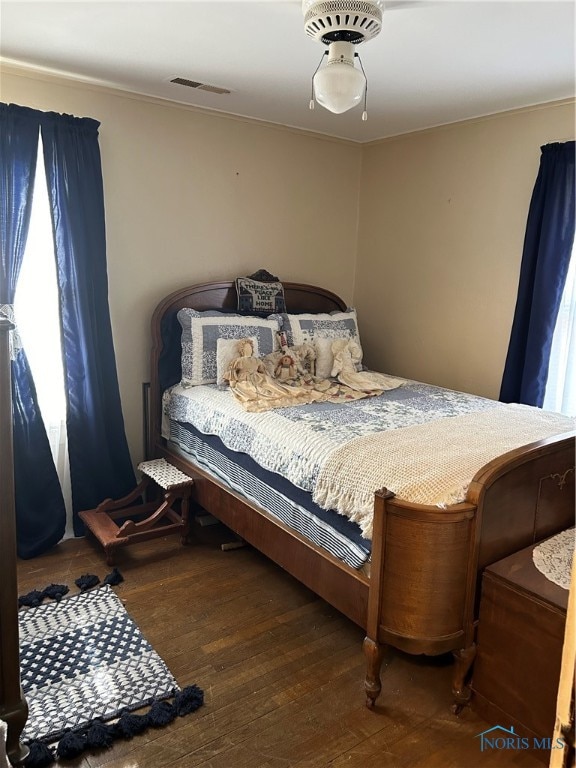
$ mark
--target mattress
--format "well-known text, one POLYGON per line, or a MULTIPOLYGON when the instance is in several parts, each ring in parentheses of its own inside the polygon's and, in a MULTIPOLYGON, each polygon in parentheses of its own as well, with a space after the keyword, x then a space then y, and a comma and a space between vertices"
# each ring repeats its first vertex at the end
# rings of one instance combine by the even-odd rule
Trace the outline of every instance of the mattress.
POLYGON ((228 488, 240 494, 251 502, 261 507, 287 526, 305 537, 354 569, 361 569, 369 560, 371 549, 371 541, 363 537, 359 525, 331 510, 324 510, 313 502, 311 494, 297 487, 281 476, 265 470, 246 454, 235 452, 226 447, 218 437, 201 433, 191 425, 170 420, 167 435, 172 448, 193 462, 228 488))

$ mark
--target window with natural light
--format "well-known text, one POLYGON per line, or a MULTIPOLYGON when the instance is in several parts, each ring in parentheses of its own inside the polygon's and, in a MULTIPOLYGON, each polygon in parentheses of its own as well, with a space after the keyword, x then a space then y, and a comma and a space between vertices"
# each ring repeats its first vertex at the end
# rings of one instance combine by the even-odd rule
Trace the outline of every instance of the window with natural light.
MULTIPOLYGON (((59 307, 55 257, 48 194, 40 140, 30 224, 25 253, 15 295, 14 311, 20 337, 29 362, 37 394, 39 406, 46 428, 54 460, 62 488, 69 518, 71 497, 66 428, 66 407, 59 318, 59 307)), ((66 535, 73 535, 69 520, 66 535)))
POLYGON ((550 359, 549 370, 543 407, 544 409, 563 413, 570 416, 576 416, 576 260, 573 253, 571 260, 554 333, 550 359))

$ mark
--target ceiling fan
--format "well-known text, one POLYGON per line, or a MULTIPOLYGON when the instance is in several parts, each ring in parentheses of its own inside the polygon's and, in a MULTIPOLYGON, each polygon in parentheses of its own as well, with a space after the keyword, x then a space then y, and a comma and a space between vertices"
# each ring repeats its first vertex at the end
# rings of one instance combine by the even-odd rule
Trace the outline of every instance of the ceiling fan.
POLYGON ((364 101, 362 120, 367 120, 367 85, 365 71, 355 47, 376 37, 381 32, 383 11, 426 4, 418 1, 404 0, 397 2, 385 2, 381 0, 302 0, 305 33, 314 40, 322 43, 327 47, 313 76, 310 109, 314 109, 315 101, 326 109, 337 114, 345 112, 364 101), (355 66, 356 58, 360 66, 355 66), (323 67, 324 56, 327 60, 323 67))

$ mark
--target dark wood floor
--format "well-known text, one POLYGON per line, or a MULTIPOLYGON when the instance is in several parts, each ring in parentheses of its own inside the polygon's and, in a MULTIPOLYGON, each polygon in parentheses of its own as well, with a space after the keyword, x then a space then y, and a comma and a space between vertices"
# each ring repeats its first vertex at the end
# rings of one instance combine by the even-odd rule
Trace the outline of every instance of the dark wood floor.
MULTIPOLYGON (((205 704, 200 710, 167 726, 74 761, 60 762, 59 766, 122 768, 324 768, 491 768, 496 765, 541 768, 543 763, 525 751, 481 751, 477 735, 488 726, 469 708, 456 718, 450 711, 450 658, 431 659, 391 653, 385 670, 383 694, 375 711, 365 709, 363 693, 364 660, 361 650, 363 631, 250 547, 221 552, 218 539, 223 530, 218 526, 202 530, 204 540, 183 548, 176 537, 155 540, 120 551, 117 564, 126 580, 115 589, 145 636, 167 664, 181 687, 195 683, 205 690, 205 704)), ((54 583, 67 583, 75 593, 74 579, 88 572, 103 577, 110 571, 98 546, 88 539, 66 540, 46 556, 19 563, 19 594, 54 583)))

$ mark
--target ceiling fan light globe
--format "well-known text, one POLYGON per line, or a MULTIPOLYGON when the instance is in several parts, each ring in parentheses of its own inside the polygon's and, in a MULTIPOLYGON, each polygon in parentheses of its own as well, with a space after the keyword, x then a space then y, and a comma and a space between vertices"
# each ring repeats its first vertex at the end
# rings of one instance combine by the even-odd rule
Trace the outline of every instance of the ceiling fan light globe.
POLYGON ((363 73, 352 65, 345 63, 334 63, 319 70, 314 77, 314 94, 317 101, 324 108, 336 114, 341 114, 358 105, 363 98, 366 85, 366 81, 363 73))

